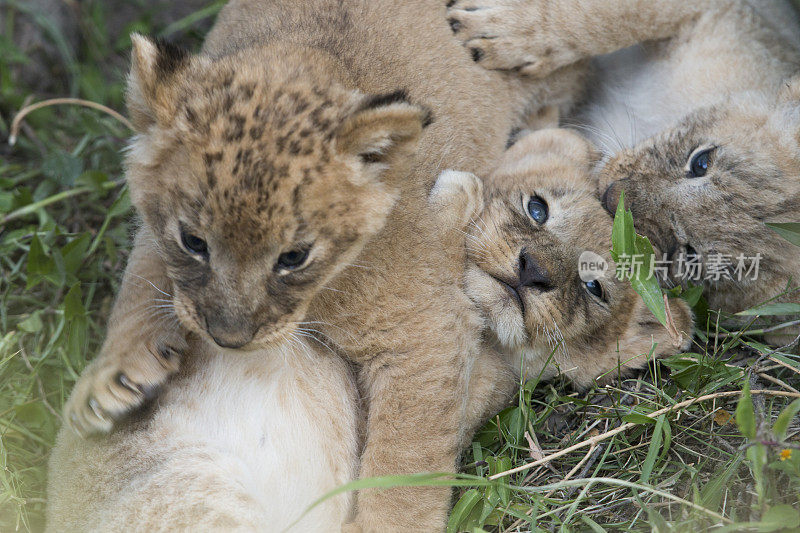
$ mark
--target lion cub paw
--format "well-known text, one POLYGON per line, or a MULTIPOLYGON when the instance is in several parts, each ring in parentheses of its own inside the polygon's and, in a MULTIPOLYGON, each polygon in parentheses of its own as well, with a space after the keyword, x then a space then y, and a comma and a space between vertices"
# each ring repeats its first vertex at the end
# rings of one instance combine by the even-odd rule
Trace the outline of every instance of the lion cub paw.
POLYGON ((117 343, 103 348, 98 358, 88 366, 77 382, 64 408, 65 418, 70 427, 80 435, 85 436, 110 432, 115 422, 154 396, 161 385, 178 370, 182 353, 187 348, 183 339, 170 339, 168 343, 151 344, 134 342, 129 346, 121 346, 117 343))
POLYGON ((486 69, 512 71, 538 78, 545 77, 559 68, 583 59, 565 39, 565 31, 559 29, 558 21, 554 21, 551 16, 547 17, 547 23, 543 23, 545 6, 541 0, 456 0, 448 4, 447 16, 451 29, 469 51, 474 61, 486 69))
POLYGON ((448 228, 465 228, 472 218, 480 214, 484 206, 482 181, 472 173, 453 170, 445 170, 439 176, 429 194, 429 203, 433 210, 436 217, 448 228))

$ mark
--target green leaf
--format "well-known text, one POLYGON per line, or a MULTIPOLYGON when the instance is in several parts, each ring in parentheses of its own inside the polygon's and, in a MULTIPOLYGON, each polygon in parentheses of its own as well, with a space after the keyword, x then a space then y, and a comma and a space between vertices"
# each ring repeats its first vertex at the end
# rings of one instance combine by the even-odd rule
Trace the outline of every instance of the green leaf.
POLYGON ((792 420, 800 410, 800 399, 796 399, 781 412, 777 418, 772 430, 778 440, 783 440, 785 437, 789 426, 792 420))
POLYGON ((86 361, 86 355, 88 332, 88 320, 86 316, 86 311, 83 305, 80 287, 80 283, 76 283, 68 292, 64 300, 64 316, 67 323, 67 351, 69 359, 76 368, 82 368, 86 361))
POLYGON ((741 433, 749 439, 754 439, 756 435, 756 429, 754 408, 750 392, 749 382, 745 381, 742 394, 737 406, 735 413, 735 417, 737 425, 741 433))
POLYGON ((620 199, 614 219, 612 234, 612 246, 611 255, 615 262, 624 264, 624 261, 635 259, 636 266, 630 274, 630 281, 633 288, 642 298, 646 305, 663 326, 667 327, 667 317, 663 294, 656 277, 651 274, 655 258, 654 249, 647 238, 636 234, 633 219, 632 212, 624 208, 624 192, 620 199))
POLYGON ((634 237, 635 233, 633 225, 632 213, 624 208, 624 192, 621 193, 617 209, 615 214, 612 232, 612 254, 615 260, 621 255, 632 255, 634 252, 634 237))
POLYGON ((96 193, 101 194, 105 192, 103 185, 108 182, 108 176, 105 172, 97 170, 89 170, 82 173, 75 183, 87 185, 93 188, 96 193))
POLYGON ((666 311, 662 293, 659 285, 655 277, 648 280, 631 279, 631 284, 633 288, 642 298, 646 305, 662 325, 666 326, 666 311))
POLYGON ((786 315, 800 314, 800 304, 794 303, 776 303, 750 309, 735 314, 745 316, 750 316, 759 315, 763 316, 786 315))
POLYGON ((660 415, 657 420, 645 460, 643 464, 640 480, 641 484, 648 484, 649 482, 650 476, 657 460, 661 455, 661 447, 663 439, 663 429, 665 422, 665 415, 660 415))
POLYGON ((85 317, 86 312, 81 299, 82 295, 81 294, 80 284, 78 283, 72 286, 66 295, 64 301, 64 310, 65 318, 67 321, 79 318, 85 317))
POLYGON ((476 489, 470 489, 463 494, 454 507, 449 519, 446 529, 447 533, 456 533, 459 531, 464 531, 465 523, 469 518, 473 510, 482 499, 481 493, 476 489))
POLYGON ((656 424, 656 419, 642 414, 636 413, 630 413, 630 414, 623 416, 622 420, 627 423, 644 424, 656 424))
POLYGON ((701 298, 703 293, 703 285, 696 285, 684 290, 683 290, 680 296, 693 308, 697 305, 701 298))
POLYGON ((524 437, 526 419, 525 418, 523 409, 519 407, 514 407, 510 412, 507 420, 508 424, 509 437, 513 444, 516 445, 520 443, 524 437))
POLYGON ((43 326, 43 323, 41 319, 41 311, 36 311, 27 318, 19 323, 17 327, 21 330, 30 333, 35 333, 41 330, 43 326))
POLYGON ((800 527, 800 511, 787 504, 780 504, 772 507, 764 513, 759 528, 761 532, 769 532, 784 529, 792 529, 800 527))
MULTIPOLYGON (((511 499, 511 489, 506 485, 501 485, 497 487, 498 496, 499 495, 504 506, 509 506, 511 499)), ((497 472, 501 472, 506 471, 512 468, 511 458, 508 456, 502 456, 497 460, 496 465, 497 472)))
POLYGON ((85 260, 86 253, 91 243, 91 235, 87 232, 82 234, 77 238, 72 240, 61 249, 61 254, 63 258, 65 272, 70 275, 76 275, 78 270, 85 260))
POLYGON ((734 457, 734 458, 723 471, 710 480, 702 489, 700 495, 700 504, 708 509, 715 510, 719 509, 728 481, 731 477, 738 469, 742 460, 741 454, 734 457))
POLYGON ((52 258, 46 254, 38 235, 34 235, 31 241, 28 254, 27 269, 27 288, 29 289, 35 286, 44 278, 52 279, 57 278, 56 265, 52 258))
POLYGON ((0 214, 10 212, 14 205, 14 193, 5 191, 0 191, 0 214))
POLYGON ((75 184, 77 179, 83 173, 83 161, 80 159, 64 151, 59 150, 51 153, 46 156, 42 165, 42 172, 48 177, 54 180, 62 187, 71 187, 75 184))
POLYGON ((663 461, 666 457, 669 452, 670 447, 672 442, 672 432, 671 425, 668 421, 662 426, 663 434, 663 444, 661 447, 661 452, 658 459, 659 461, 663 461))
POLYGON ((787 240, 796 246, 800 246, 800 223, 766 223, 767 226, 787 240))
POLYGON ((126 187, 113 203, 109 209, 108 214, 109 218, 127 214, 131 211, 132 206, 128 190, 126 187))

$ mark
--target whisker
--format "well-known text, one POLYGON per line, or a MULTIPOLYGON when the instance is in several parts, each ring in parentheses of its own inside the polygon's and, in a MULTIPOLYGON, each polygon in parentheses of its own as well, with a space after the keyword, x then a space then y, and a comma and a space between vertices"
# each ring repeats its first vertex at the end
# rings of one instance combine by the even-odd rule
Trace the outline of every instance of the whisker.
POLYGON ((164 291, 154 284, 154 283, 147 279, 134 273, 130 272, 129 273, 129 274, 144 281, 150 285, 153 288, 165 296, 171 298, 174 297, 170 294, 164 291))
POLYGON ((292 334, 294 334, 314 340, 319 343, 330 351, 334 356, 339 356, 331 347, 321 340, 315 336, 311 334, 300 331, 292 334))

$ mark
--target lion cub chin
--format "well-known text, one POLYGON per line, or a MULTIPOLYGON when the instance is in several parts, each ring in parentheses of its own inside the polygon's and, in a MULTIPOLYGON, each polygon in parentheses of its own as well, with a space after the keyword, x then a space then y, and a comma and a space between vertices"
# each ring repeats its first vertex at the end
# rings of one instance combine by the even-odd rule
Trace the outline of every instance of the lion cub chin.
POLYGON ((667 331, 646 307, 627 281, 616 279, 614 263, 610 257, 612 220, 597 199, 590 172, 597 156, 593 148, 578 135, 562 129, 550 129, 528 134, 510 148, 500 166, 487 182, 484 211, 468 229, 467 292, 483 311, 497 344, 512 364, 521 369, 523 377, 548 379, 560 372, 579 387, 589 386, 593 381, 613 378, 627 370, 643 367, 649 358, 675 353, 687 348, 691 340, 693 321, 689 307, 681 300, 670 300, 673 319, 683 338, 676 345, 667 331), (586 256, 608 269, 596 279, 580 276, 579 261, 586 261, 586 256))

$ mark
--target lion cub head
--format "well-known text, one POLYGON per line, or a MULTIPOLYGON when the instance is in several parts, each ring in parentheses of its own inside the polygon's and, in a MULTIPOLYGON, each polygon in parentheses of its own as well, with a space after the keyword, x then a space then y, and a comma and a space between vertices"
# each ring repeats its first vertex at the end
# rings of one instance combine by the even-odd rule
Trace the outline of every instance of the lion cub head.
MULTIPOLYGON (((484 212, 469 230, 467 285, 468 294, 483 309, 494 337, 511 358, 522 356, 526 377, 551 377, 559 371, 581 387, 604 375, 617 376, 617 370, 644 366, 654 344, 653 355, 658 356, 678 351, 668 333, 646 307, 627 281, 619 281, 614 274, 615 266, 610 257, 612 221, 596 198, 589 173, 595 158, 593 149, 579 136, 565 130, 540 130, 524 137, 509 149, 503 162, 487 183, 484 212), (594 281, 582 281, 579 271, 579 258, 587 251, 601 256, 608 266, 605 275, 594 281)), ((684 347, 692 335, 692 316, 684 302, 673 301, 671 305, 677 327, 683 334, 684 347)))
POLYGON ((637 230, 646 235, 665 256, 666 270, 673 283, 704 284, 706 297, 713 309, 735 312, 754 306, 800 284, 800 248, 793 246, 764 224, 772 222, 800 222, 800 83, 791 83, 780 95, 746 94, 695 112, 683 119, 676 127, 610 159, 600 171, 599 189, 608 210, 614 212, 623 190, 626 206, 632 209, 637 230))
POLYGON ((314 51, 294 48, 248 49, 226 57, 191 56, 172 46, 134 35, 132 70, 129 79, 128 104, 137 132, 127 159, 130 189, 134 204, 156 238, 153 246, 167 264, 177 316, 189 329, 206 336, 222 347, 249 348, 283 339, 303 317, 313 296, 358 255, 366 240, 380 230, 397 199, 399 185, 416 140, 428 121, 426 110, 407 102, 402 94, 368 96, 346 88, 330 74, 340 69, 314 51))

